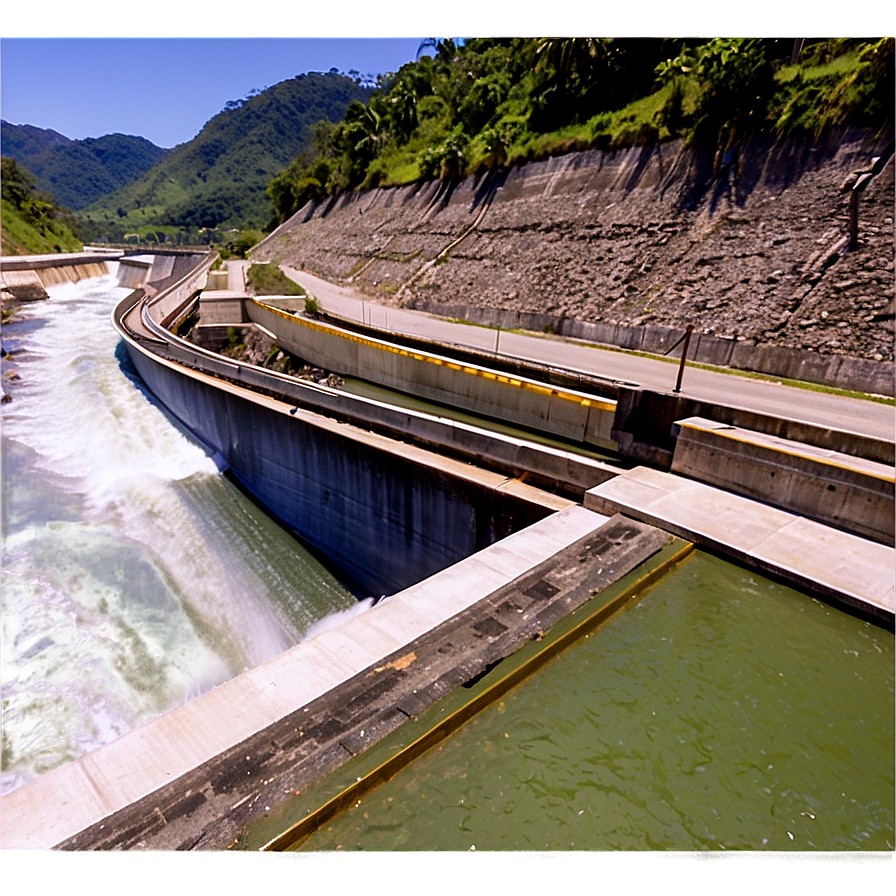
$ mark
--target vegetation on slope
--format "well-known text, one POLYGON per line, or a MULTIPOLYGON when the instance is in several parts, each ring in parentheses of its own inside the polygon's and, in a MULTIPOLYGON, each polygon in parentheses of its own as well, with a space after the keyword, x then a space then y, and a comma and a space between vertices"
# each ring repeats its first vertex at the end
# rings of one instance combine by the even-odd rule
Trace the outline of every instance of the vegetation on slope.
POLYGON ((620 147, 677 138, 721 148, 751 132, 819 135, 825 128, 850 123, 877 129, 893 126, 893 39, 863 40, 724 39, 692 40, 646 38, 476 39, 459 42, 431 39, 423 43, 435 51, 382 80, 379 91, 366 102, 351 102, 340 124, 316 126, 310 146, 270 182, 268 192, 280 223, 306 204, 341 190, 407 183, 420 179, 451 179, 575 150, 620 147))
POLYGON ((2 190, 0 221, 2 225, 2 253, 6 255, 43 254, 78 251, 83 249, 83 245, 73 232, 70 214, 57 206, 51 197, 35 192, 35 179, 13 159, 3 157, 0 175, 2 190))
POLYGON ((97 238, 122 239, 129 234, 199 241, 206 231, 264 227, 270 219, 270 206, 265 192, 269 181, 310 141, 312 125, 320 121, 339 121, 351 101, 367 101, 372 91, 357 80, 333 71, 327 74, 309 73, 277 84, 262 91, 252 91, 246 98, 229 102, 223 111, 211 119, 194 139, 173 149, 160 164, 136 181, 84 209, 79 217, 97 238))
POLYGON ((258 296, 301 296, 306 295, 305 289, 286 276, 277 265, 266 263, 257 263, 249 266, 246 277, 247 285, 251 294, 258 296))

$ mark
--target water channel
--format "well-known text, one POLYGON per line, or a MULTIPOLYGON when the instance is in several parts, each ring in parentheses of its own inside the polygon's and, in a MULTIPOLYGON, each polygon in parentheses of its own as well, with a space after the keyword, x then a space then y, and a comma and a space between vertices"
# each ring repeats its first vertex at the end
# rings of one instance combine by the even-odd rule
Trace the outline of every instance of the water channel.
MULTIPOLYGON (((894 655, 893 634, 727 562, 700 553, 603 630, 573 648, 307 842, 305 850, 894 850, 894 655)), ((2 332, 21 380, 10 382, 2 419, 3 792, 110 740, 281 651, 315 630, 367 605, 232 485, 135 382, 108 318, 122 291, 111 276, 52 288, 50 301, 28 306, 2 332)), ((323 798, 355 773, 351 764, 317 788, 323 798)), ((384 755, 408 734, 400 731, 377 748, 384 755)))
MULTIPOLYGON (((768 579, 707 554, 696 553, 631 608, 576 645, 300 845, 300 851, 655 851, 892 851, 894 847, 894 643, 892 633, 768 579)), ((256 848, 405 745, 421 732, 399 730, 375 748, 379 759, 360 757, 296 800, 290 816, 282 812, 247 832, 241 847, 256 848)))
POLYGON ((12 353, 13 366, 3 366, 21 379, 4 381, 11 400, 2 405, 2 792, 104 744, 149 719, 274 656, 306 636, 309 630, 369 606, 250 501, 141 389, 109 320, 114 303, 127 293, 112 275, 49 288, 50 300, 25 306, 3 329, 3 347, 12 353))

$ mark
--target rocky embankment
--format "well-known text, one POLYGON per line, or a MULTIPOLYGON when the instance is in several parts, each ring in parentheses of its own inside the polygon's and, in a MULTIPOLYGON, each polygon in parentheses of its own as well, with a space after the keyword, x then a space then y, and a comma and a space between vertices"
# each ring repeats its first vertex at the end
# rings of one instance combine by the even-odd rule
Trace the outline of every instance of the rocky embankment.
POLYGON ((488 322, 507 312, 534 315, 544 328, 560 332, 570 320, 630 327, 694 325, 696 331, 750 344, 888 362, 893 361, 894 233, 894 185, 892 141, 853 131, 814 142, 746 140, 733 169, 713 172, 713 156, 673 143, 618 150, 577 153, 462 182, 450 190, 436 183, 345 195, 315 207, 306 207, 257 247, 252 257, 305 268, 330 280, 347 282, 379 300, 488 322), (850 189, 861 171, 874 171, 859 194, 859 243, 848 249, 850 189))

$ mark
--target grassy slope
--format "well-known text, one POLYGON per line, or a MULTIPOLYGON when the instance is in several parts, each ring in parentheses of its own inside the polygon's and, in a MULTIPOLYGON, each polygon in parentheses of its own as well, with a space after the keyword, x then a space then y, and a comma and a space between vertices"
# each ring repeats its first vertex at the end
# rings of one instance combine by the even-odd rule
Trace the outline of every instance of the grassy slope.
POLYGON ((2 205, 2 254, 8 255, 48 254, 83 250, 83 245, 66 226, 58 222, 51 222, 42 229, 38 229, 23 218, 15 207, 3 200, 2 205))

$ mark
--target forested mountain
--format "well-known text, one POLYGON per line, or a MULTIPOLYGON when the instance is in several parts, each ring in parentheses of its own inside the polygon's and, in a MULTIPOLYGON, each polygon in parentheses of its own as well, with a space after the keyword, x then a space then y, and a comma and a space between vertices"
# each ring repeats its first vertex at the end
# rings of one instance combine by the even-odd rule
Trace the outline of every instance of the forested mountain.
POLYGON ((84 247, 72 231, 68 213, 58 208, 51 197, 35 192, 35 179, 13 159, 4 157, 0 174, 0 184, 2 191, 0 202, 0 222, 2 226, 2 251, 3 255, 42 254, 77 251, 84 247))
POLYGON ((301 155, 273 180, 268 191, 281 222, 307 203, 341 190, 410 183, 421 178, 449 180, 576 150, 621 148, 679 138, 723 152, 751 134, 816 136, 829 127, 852 124, 873 129, 893 128, 894 39, 826 39, 477 38, 467 40, 427 39, 420 47, 428 53, 399 69, 367 103, 351 103, 342 122, 316 140, 313 152, 301 155))
POLYGON ((27 125, 15 125, 2 121, 2 141, 3 155, 15 159, 35 176, 37 189, 53 195, 58 203, 65 207, 78 210, 138 178, 161 160, 168 152, 142 137, 117 134, 77 140, 71 140, 56 132, 27 125))
POLYGON ((322 121, 339 121, 352 101, 365 102, 373 92, 347 76, 332 71, 326 74, 315 73, 303 74, 228 104, 223 111, 211 119, 194 139, 173 149, 164 160, 141 178, 86 208, 80 217, 100 232, 144 229, 149 225, 189 232, 205 228, 263 227, 271 220, 271 207, 265 190, 272 177, 280 171, 310 143, 315 125, 322 121))
POLYGON ((24 163, 25 158, 37 155, 55 146, 72 143, 71 139, 54 130, 41 128, 31 125, 15 125, 3 120, 0 124, 0 139, 3 155, 24 163))

